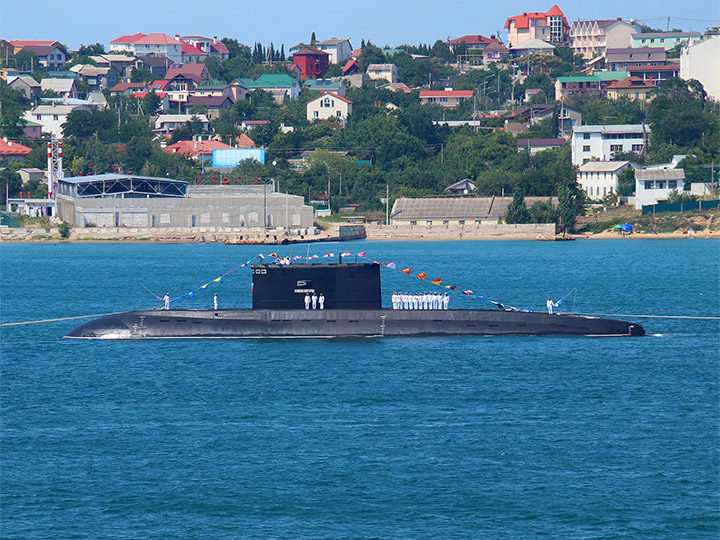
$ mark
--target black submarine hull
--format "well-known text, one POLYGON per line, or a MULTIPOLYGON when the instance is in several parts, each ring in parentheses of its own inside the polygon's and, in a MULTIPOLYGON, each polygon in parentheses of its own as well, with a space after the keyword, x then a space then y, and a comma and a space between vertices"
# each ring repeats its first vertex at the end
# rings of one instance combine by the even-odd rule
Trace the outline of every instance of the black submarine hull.
POLYGON ((454 309, 448 310, 398 310, 380 309, 358 310, 332 309, 322 310, 272 309, 228 309, 224 310, 156 310, 132 311, 96 319, 77 327, 67 334, 65 338, 84 339, 259 338, 314 338, 347 337, 493 335, 572 335, 595 336, 641 336, 646 333, 641 325, 620 320, 538 312, 503 310, 454 309))

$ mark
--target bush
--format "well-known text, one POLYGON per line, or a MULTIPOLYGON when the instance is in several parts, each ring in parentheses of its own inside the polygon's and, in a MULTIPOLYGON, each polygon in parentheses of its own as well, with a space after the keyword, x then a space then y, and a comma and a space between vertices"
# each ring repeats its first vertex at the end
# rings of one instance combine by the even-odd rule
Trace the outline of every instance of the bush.
POLYGON ((58 231, 59 233, 62 238, 69 238, 71 233, 70 232, 70 227, 68 223, 64 221, 58 225, 58 231))

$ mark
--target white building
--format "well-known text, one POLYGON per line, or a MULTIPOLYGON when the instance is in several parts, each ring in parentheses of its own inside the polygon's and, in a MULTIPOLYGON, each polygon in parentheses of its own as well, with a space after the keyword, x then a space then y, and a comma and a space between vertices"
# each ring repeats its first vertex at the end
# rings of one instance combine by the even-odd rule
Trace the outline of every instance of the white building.
POLYGON ((333 38, 315 43, 315 48, 327 52, 330 56, 330 64, 339 64, 345 62, 351 55, 353 50, 349 39, 344 39, 333 38))
POLYGON ((688 46, 681 51, 680 62, 680 78, 684 80, 696 79, 702 84, 709 97, 720 102, 720 35, 715 35, 707 38, 704 40, 688 46))
POLYGON ((166 34, 160 33, 153 33, 149 34, 137 33, 138 34, 122 36, 110 42, 110 52, 129 52, 136 56, 148 56, 167 57, 177 63, 182 63, 182 42, 166 34))
POLYGON ((581 166, 577 175, 577 182, 586 193, 591 200, 600 200, 605 196, 612 193, 617 193, 618 185, 618 178, 620 173, 632 165, 629 161, 590 161, 581 166))
POLYGON ((155 127, 154 131, 157 133, 168 133, 194 119, 199 120, 202 124, 203 131, 207 131, 209 125, 209 121, 206 115, 184 114, 166 114, 158 116, 155 122, 155 127))
POLYGON ((333 93, 325 93, 317 98, 308 102, 306 108, 308 121, 322 120, 332 118, 340 118, 345 122, 352 111, 352 101, 333 93))
POLYGON ((651 130, 648 124, 640 124, 638 125, 590 125, 573 127, 571 144, 572 148, 572 163, 578 166, 588 161, 593 160, 609 161, 613 159, 613 155, 620 152, 628 152, 641 153, 645 151, 647 138, 651 130))
POLYGON ((67 100, 80 103, 64 103, 63 100, 53 101, 52 103, 39 105, 33 109, 24 113, 23 118, 28 121, 42 125, 41 131, 44 133, 49 133, 57 137, 62 137, 63 133, 62 125, 66 122, 69 114, 75 110, 89 110, 93 107, 105 108, 98 104, 93 102, 75 99, 77 100, 67 100))
POLYGON ((641 209, 643 205, 652 205, 666 201, 671 191, 675 190, 681 194, 684 190, 684 186, 685 174, 683 169, 675 168, 673 169, 646 169, 636 170, 635 176, 636 192, 636 201, 635 205, 636 209, 641 209))
POLYGON ((391 83, 395 83, 399 81, 399 69, 395 64, 390 63, 390 64, 369 64, 366 71, 371 80, 385 80, 391 83))
POLYGON ((624 21, 619 17, 618 19, 600 20, 574 21, 570 30, 570 46, 574 53, 582 55, 585 60, 591 59, 597 55, 603 56, 608 48, 626 48, 631 46, 631 36, 640 30, 639 25, 635 22, 624 21))

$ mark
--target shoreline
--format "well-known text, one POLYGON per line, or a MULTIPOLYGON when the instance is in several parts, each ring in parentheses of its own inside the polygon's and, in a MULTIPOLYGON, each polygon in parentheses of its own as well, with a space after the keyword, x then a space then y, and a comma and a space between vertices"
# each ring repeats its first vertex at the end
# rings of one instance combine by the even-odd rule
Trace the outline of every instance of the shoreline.
MULTIPOLYGON (((291 237, 286 237, 293 242, 284 244, 280 241, 270 241, 264 242, 256 241, 244 242, 228 241, 227 235, 220 233, 174 234, 118 233, 78 237, 62 238, 59 233, 52 231, 43 233, 27 233, 22 235, 0 234, 0 243, 115 243, 119 242, 172 243, 221 243, 231 245, 249 245, 282 246, 304 244, 353 241, 358 240, 327 240, 326 235, 318 238, 311 237, 303 239, 291 237)), ((418 234, 370 234, 364 240, 389 242, 404 241, 424 242, 435 241, 486 241, 529 240, 550 242, 567 240, 562 238, 526 234, 462 235, 454 234, 418 234)), ((678 232, 653 234, 649 233, 633 234, 623 236, 616 233, 606 232, 595 234, 580 234, 570 235, 570 239, 575 241, 588 240, 625 239, 629 240, 644 239, 671 239, 720 238, 720 231, 697 231, 692 234, 678 232)))

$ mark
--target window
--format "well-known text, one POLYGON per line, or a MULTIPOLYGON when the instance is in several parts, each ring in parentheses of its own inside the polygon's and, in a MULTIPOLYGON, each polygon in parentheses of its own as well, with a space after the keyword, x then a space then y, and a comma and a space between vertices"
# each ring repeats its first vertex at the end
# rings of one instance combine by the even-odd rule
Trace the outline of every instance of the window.
POLYGON ((590 138, 590 133, 583 133, 583 139, 585 140, 589 140, 590 138))
POLYGON ((342 117, 342 113, 339 109, 337 112, 336 110, 336 116, 338 117, 342 117))
POLYGON ((642 144, 633 144, 632 147, 632 151, 635 152, 642 152, 644 147, 644 145, 642 144))
POLYGON ((314 118, 318 118, 319 117, 319 113, 318 111, 314 111, 313 114, 314 118))
POLYGON ((426 225, 430 226, 433 223, 432 220, 427 220, 426 223, 426 225))
POLYGON ((590 152, 591 150, 591 149, 590 145, 586 145, 584 146, 583 147, 583 152, 590 152))
POLYGON ((657 186, 657 189, 665 189, 665 181, 658 181, 656 182, 657 186))
POLYGON ((447 220, 443 220, 442 224, 444 225, 448 225, 449 223, 449 221, 447 220))
POLYGON ((35 115, 37 120, 41 120, 42 119, 42 115, 38 114, 35 115))
POLYGON ((410 223, 410 225, 417 225, 417 221, 413 220, 411 220, 410 223))
POLYGON ((58 119, 59 121, 59 115, 53 115, 53 120, 57 121, 58 119))
POLYGON ((459 220, 458 223, 460 225, 465 225, 465 220, 459 220))
POLYGON ((620 143, 620 145, 610 145, 610 152, 613 153, 617 152, 621 152, 623 151, 623 147, 620 143))
POLYGON ((677 181, 673 181, 668 181, 668 188, 671 189, 676 189, 677 187, 677 181))

